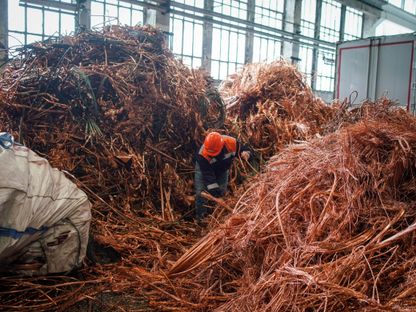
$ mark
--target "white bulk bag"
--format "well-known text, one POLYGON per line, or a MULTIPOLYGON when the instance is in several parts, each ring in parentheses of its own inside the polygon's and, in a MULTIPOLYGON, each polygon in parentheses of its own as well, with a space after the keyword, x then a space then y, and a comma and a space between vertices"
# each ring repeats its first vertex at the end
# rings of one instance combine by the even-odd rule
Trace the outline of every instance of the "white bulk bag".
POLYGON ((46 159, 42 158, 26 147, 17 145, 6 146, 0 143, 0 268, 25 274, 42 274, 62 272, 67 272, 80 265, 86 253, 91 215, 91 206, 86 194, 73 183, 60 171, 51 167, 46 159))

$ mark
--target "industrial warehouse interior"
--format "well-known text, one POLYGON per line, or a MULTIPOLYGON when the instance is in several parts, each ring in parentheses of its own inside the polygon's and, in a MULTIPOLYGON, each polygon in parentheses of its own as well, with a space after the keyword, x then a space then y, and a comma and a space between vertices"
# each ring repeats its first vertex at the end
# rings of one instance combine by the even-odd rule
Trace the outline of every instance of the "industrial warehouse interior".
POLYGON ((416 64, 414 55, 416 38, 416 0, 0 0, 0 161, 0 311, 416 311, 416 64))

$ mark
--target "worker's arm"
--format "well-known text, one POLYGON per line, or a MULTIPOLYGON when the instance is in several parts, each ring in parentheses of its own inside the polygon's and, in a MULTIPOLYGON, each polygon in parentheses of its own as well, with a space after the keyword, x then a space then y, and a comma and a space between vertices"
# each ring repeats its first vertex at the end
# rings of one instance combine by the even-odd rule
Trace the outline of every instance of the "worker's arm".
POLYGON ((204 184, 206 189, 212 196, 219 197, 222 195, 221 192, 219 185, 217 181, 215 173, 207 159, 200 155, 197 155, 197 161, 199 165, 202 175, 204 184))

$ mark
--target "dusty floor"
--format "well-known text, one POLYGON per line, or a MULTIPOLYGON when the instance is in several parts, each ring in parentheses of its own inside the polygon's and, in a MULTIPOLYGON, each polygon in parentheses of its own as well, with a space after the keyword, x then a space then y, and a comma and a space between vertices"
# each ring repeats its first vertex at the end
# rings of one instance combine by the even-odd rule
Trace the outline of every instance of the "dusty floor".
POLYGON ((99 312, 138 311, 136 312, 145 311, 153 311, 155 310, 149 307, 144 299, 136 298, 129 295, 118 294, 112 293, 106 293, 98 295, 96 298, 89 300, 84 300, 64 311, 71 312, 99 312))

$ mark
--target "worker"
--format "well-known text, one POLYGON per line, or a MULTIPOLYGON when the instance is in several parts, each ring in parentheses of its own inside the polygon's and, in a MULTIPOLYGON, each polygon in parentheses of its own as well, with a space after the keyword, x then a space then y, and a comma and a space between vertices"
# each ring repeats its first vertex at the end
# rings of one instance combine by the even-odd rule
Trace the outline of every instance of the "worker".
POLYGON ((202 191, 206 191, 214 197, 220 197, 224 196, 227 190, 228 178, 229 170, 235 157, 239 156, 246 161, 250 158, 251 153, 248 147, 241 145, 239 141, 232 137, 226 135, 222 135, 217 132, 210 132, 206 137, 203 144, 199 150, 196 158, 195 173, 195 191, 196 195, 195 206, 197 220, 201 220, 207 214, 207 210, 204 199, 201 195, 202 191))

